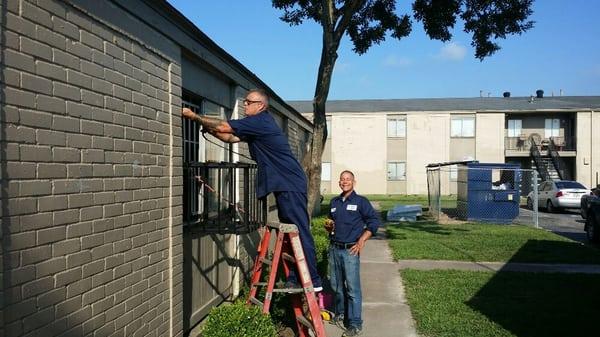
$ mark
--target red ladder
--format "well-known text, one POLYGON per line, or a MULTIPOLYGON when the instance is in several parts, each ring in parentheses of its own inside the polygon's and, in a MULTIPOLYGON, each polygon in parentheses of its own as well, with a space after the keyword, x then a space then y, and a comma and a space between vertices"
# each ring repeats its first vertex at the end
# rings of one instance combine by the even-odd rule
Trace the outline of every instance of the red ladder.
POLYGON ((314 336, 319 337, 326 337, 320 310, 316 297, 296 225, 279 223, 268 223, 260 243, 253 271, 249 296, 247 303, 261 306, 264 313, 269 313, 273 293, 287 293, 292 294, 292 304, 300 337, 314 336), (287 278, 294 263, 297 268, 302 288, 274 288, 280 260, 287 278), (265 265, 271 266, 267 282, 261 282, 261 278, 265 265), (266 287, 264 302, 260 301, 257 297, 259 287, 266 287), (269 250, 271 236, 276 236, 276 241, 271 255, 269 250), (303 294, 308 308, 308 318, 304 315, 302 296, 303 294), (271 261, 267 256, 271 256, 271 261))

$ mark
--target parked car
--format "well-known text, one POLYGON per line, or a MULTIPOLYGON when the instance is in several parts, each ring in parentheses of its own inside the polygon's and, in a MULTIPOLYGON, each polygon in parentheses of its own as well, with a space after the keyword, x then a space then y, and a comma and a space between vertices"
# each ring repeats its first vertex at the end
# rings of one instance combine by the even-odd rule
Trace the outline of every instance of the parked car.
POLYGON ((581 198, 581 202, 580 213, 583 219, 587 219, 587 214, 589 210, 590 205, 590 199, 595 199, 600 197, 600 188, 595 188, 590 191, 592 192, 588 194, 584 194, 581 198))
POLYGON ((600 198, 590 198, 588 201, 588 210, 585 224, 584 229, 586 233, 587 239, 591 242, 600 242, 600 198))
MULTIPOLYGON (((551 213, 564 208, 581 208, 581 197, 584 195, 589 193, 589 191, 585 186, 578 182, 565 180, 558 180, 556 181, 545 181, 541 183, 538 189, 538 206, 545 209, 551 213)), ((527 200, 527 204, 531 210, 533 207, 533 191, 529 193, 527 200)))

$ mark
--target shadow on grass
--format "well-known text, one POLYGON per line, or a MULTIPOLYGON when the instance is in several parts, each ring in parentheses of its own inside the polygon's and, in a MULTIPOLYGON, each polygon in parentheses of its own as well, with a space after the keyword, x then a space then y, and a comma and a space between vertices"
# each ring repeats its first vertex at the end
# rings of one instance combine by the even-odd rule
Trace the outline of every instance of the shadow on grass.
MULTIPOLYGON (((600 317, 600 307, 597 303, 600 299, 599 275, 575 274, 512 272, 500 270, 473 296, 465 303, 470 307, 517 336, 539 337, 546 336, 590 336, 591 331, 598 331, 597 317, 600 317)), ((554 250, 566 253, 578 254, 573 244, 581 251, 581 245, 575 243, 537 240, 530 240, 513 257, 509 262, 523 262, 530 261, 535 255, 554 250)))
MULTIPOLYGON (((423 221, 425 222, 407 223, 406 222, 400 223, 387 223, 385 228, 401 228, 404 230, 418 232, 426 232, 431 234, 440 235, 450 235, 454 232, 470 232, 471 230, 467 228, 447 227, 440 225, 435 222, 431 221, 423 221)), ((401 239, 406 238, 406 236, 397 232, 393 231, 388 231, 388 237, 391 239, 401 239)))

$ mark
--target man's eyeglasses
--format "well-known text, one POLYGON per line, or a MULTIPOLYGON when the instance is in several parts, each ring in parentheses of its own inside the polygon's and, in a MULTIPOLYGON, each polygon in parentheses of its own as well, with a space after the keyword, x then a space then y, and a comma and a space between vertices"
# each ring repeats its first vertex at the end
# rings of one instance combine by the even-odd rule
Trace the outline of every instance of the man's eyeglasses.
POLYGON ((258 101, 246 99, 244 99, 243 102, 244 105, 250 105, 256 103, 262 103, 262 101, 258 101))

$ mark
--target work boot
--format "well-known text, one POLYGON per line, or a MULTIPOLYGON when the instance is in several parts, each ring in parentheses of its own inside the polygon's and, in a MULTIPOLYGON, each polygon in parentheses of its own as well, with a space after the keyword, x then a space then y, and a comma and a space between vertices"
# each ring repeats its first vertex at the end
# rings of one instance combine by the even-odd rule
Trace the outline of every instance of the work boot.
POLYGON ((351 337, 358 336, 362 334, 362 328, 356 327, 350 327, 349 329, 345 331, 342 335, 342 337, 351 337))

